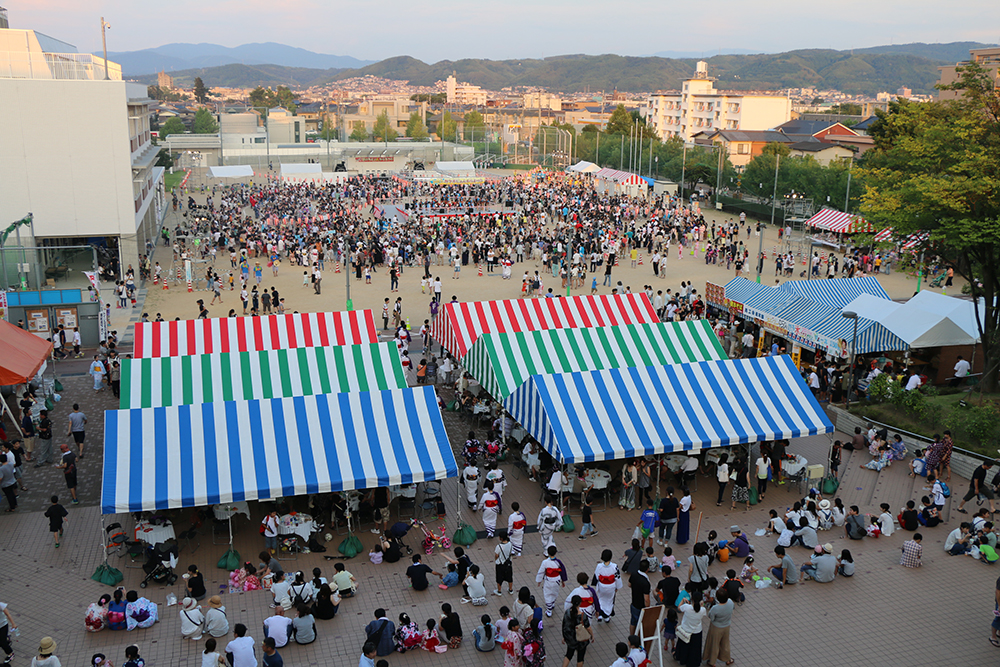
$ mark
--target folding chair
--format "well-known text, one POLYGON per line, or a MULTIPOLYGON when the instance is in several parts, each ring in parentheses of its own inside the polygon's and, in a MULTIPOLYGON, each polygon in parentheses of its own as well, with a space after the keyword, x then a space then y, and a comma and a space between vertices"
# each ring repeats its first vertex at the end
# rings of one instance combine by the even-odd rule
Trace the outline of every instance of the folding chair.
POLYGON ((441 488, 439 484, 433 483, 424 483, 422 490, 422 499, 417 508, 417 519, 420 520, 426 515, 431 514, 436 516, 437 501, 441 498, 441 488))
POLYGON ((116 552, 121 557, 128 548, 128 539, 120 523, 116 522, 107 526, 105 530, 107 537, 107 542, 105 546, 105 550, 106 556, 116 552))
POLYGON ((132 541, 127 543, 127 547, 124 553, 120 553, 120 557, 129 556, 129 562, 124 566, 129 569, 142 569, 146 559, 146 553, 148 548, 145 543, 138 541, 132 541))

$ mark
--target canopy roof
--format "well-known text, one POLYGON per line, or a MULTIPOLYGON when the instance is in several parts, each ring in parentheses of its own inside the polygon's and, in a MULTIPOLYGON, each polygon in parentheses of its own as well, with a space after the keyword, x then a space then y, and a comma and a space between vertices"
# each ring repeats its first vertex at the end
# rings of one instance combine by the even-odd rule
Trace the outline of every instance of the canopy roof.
POLYGON ((446 303, 432 323, 432 336, 459 359, 463 359, 480 335, 486 333, 502 333, 643 323, 655 323, 659 321, 650 301, 644 292, 636 294, 517 299, 500 301, 446 303))
POLYGON ((197 405, 112 411, 105 412, 105 451, 102 493, 102 514, 200 506, 244 500, 264 499, 402 484, 458 476, 457 465, 449 443, 433 386, 415 388, 245 401, 216 402, 197 405))
POLYGON ((839 233, 869 232, 874 231, 872 225, 859 216, 858 216, 825 207, 805 221, 806 225, 839 233))
POLYGON ((888 302, 892 305, 888 308, 886 302, 869 295, 862 295, 844 307, 843 312, 855 312, 860 316, 876 321, 913 348, 921 348, 960 345, 972 345, 978 340, 978 336, 970 335, 947 316, 924 310, 912 299, 904 304, 888 302))
POLYGON ((52 343, 0 319, 0 386, 22 384, 33 378, 49 356, 52 347, 52 343))
POLYGON ((637 174, 609 168, 603 168, 596 172, 597 178, 606 180, 610 180, 620 184, 631 185, 647 185, 646 180, 637 174))
POLYGON ((724 286, 725 299, 743 304, 745 314, 749 317, 761 317, 763 313, 776 313, 794 300, 794 294, 765 285, 760 284, 742 277, 736 277, 724 286))
POLYGON ((571 171, 581 173, 592 173, 600 171, 601 168, 597 165, 591 162, 581 160, 577 163, 568 167, 567 166, 567 171, 571 171))
POLYGON ((230 166, 215 166, 209 167, 211 176, 215 178, 233 178, 252 177, 254 174, 253 168, 249 165, 234 165, 230 166))
POLYGON ((253 317, 224 318, 138 323, 134 325, 134 358, 140 358, 234 352, 369 343, 379 342, 372 310, 316 313, 302 313, 253 317))
POLYGON ((726 355, 708 320, 697 321, 538 331, 501 334, 483 334, 473 345, 464 361, 464 366, 493 397, 500 399, 506 398, 532 375, 636 366, 662 365, 699 361, 727 359, 726 355))
POLYGON ((794 280, 783 283, 777 289, 787 291, 820 304, 841 308, 862 294, 867 294, 886 301, 892 301, 875 276, 859 276, 858 277, 846 278, 803 280, 794 280))
MULTIPOLYGON (((972 300, 962 299, 948 296, 927 290, 921 290, 906 303, 912 304, 923 310, 933 313, 946 316, 958 325, 964 331, 978 340, 980 336, 976 315, 976 303, 972 300)), ((985 315, 982 309, 985 305, 985 299, 979 299, 981 314, 985 315)))
POLYGON ((503 403, 512 415, 554 458, 567 463, 625 458, 833 432, 833 426, 807 387, 788 356, 632 368, 533 376, 503 403))
POLYGON ((473 162, 469 161, 437 161, 435 164, 435 169, 444 172, 455 172, 462 173, 475 172, 475 166, 473 162))
POLYGON ((280 172, 282 176, 287 175, 312 174, 322 174, 322 165, 318 163, 282 163, 280 166, 280 172))
POLYGON ((397 347, 387 342, 347 346, 320 347, 139 359, 122 360, 120 408, 124 409, 158 407, 219 401, 262 399, 343 392, 405 388, 407 384, 397 347))

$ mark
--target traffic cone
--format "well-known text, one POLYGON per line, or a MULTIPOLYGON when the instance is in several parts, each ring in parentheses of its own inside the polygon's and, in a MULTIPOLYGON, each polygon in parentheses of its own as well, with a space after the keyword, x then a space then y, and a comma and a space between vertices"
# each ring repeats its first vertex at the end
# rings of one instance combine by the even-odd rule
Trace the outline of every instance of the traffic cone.
POLYGON ((642 253, 639 253, 638 258, 638 265, 643 265, 643 257, 642 253))
POLYGON ((187 282, 187 290, 189 293, 193 292, 192 282, 189 279, 187 282))
POLYGON ((483 271, 482 266, 479 266, 478 269, 478 276, 481 277, 483 276, 483 271))
POLYGON ((159 277, 158 275, 154 275, 154 285, 158 285, 159 283, 159 277))
POLYGON ((165 278, 162 283, 162 288, 163 290, 167 290, 169 289, 168 284, 168 282, 165 278))
POLYGON ((341 273, 341 266, 339 260, 336 264, 335 269, 335 273, 341 273))

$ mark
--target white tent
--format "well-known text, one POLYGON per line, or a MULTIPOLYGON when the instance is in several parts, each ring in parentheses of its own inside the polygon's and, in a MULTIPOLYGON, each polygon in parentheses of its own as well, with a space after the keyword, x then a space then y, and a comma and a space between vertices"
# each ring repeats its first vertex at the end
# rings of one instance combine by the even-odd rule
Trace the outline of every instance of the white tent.
POLYGON ((475 173, 475 167, 472 161, 437 161, 434 168, 438 171, 460 174, 469 173, 475 173))
POLYGON ((576 164, 567 167, 567 171, 590 174, 600 171, 600 167, 592 162, 585 161, 581 161, 576 164))
POLYGON ((311 174, 318 175, 322 173, 322 166, 318 163, 281 163, 281 176, 311 174))
MULTIPOLYGON (((923 310, 945 316, 954 322, 966 332, 978 340, 980 336, 975 311, 975 303, 970 300, 955 298, 927 290, 922 290, 906 303, 916 305, 923 310)), ((980 299, 981 312, 985 301, 980 299)))
POLYGON ((253 168, 249 165, 234 165, 232 166, 214 166, 210 167, 210 173, 213 178, 241 178, 254 176, 253 168))
POLYGON ((972 336, 947 316, 925 310, 911 300, 903 304, 893 303, 868 294, 863 294, 844 306, 843 311, 855 312, 861 317, 876 321, 913 348, 923 348, 974 344, 977 338, 972 336))

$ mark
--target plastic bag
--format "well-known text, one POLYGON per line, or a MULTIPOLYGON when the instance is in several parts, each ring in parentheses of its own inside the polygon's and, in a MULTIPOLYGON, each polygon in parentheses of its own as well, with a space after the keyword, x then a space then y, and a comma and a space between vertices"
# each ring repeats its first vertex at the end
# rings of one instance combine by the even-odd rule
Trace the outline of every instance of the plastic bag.
POLYGON ((461 523, 459 528, 455 532, 453 536, 452 542, 457 545, 466 546, 470 546, 475 542, 477 538, 475 529, 471 526, 464 523, 461 523))
POLYGON ((359 538, 352 533, 349 533, 347 538, 341 542, 338 548, 339 553, 340 553, 348 558, 353 558, 363 551, 363 546, 359 538))
POLYGON ((220 559, 217 564, 218 568, 228 571, 232 571, 238 569, 241 564, 240 554, 234 549, 230 548, 220 559))
POLYGON ((561 530, 566 533, 571 533, 575 532, 575 525, 572 519, 569 515, 564 515, 563 522, 561 530))
POLYGON ((762 578, 755 581, 755 588, 760 589, 768 588, 771 584, 772 579, 768 578, 762 578))
POLYGON ((636 540, 640 540, 642 539, 641 530, 638 526, 634 529, 631 539, 636 540))

